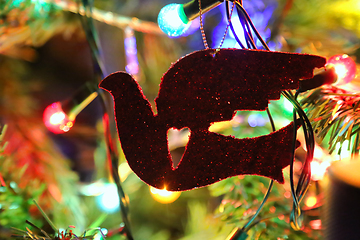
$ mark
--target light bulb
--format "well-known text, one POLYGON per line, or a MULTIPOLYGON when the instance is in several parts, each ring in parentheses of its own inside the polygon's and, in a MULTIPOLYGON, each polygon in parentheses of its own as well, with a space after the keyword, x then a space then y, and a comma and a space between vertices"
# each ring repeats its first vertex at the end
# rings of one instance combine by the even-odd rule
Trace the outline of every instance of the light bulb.
POLYGON ((312 176, 311 174, 311 179, 314 181, 318 181, 323 179, 325 174, 326 174, 328 168, 331 164, 331 161, 324 161, 320 162, 313 160, 310 164, 311 170, 312 176))
POLYGON ((171 203, 178 199, 181 194, 181 192, 175 192, 167 191, 166 188, 162 189, 158 189, 153 187, 150 187, 150 192, 153 198, 157 201, 161 203, 166 204, 171 203))
POLYGON ((185 13, 184 10, 183 4, 177 4, 173 3, 167 5, 160 10, 158 17, 158 24, 162 31, 171 37, 178 37, 185 33, 188 28, 190 27, 191 23, 185 13))
POLYGON ((317 197, 315 196, 310 196, 308 197, 307 197, 305 201, 305 205, 310 208, 313 207, 317 204, 317 197))
POLYGON ((337 86, 346 84, 350 82, 355 78, 356 72, 356 64, 352 58, 345 54, 341 55, 336 55, 329 58, 327 62, 327 65, 332 65, 335 69, 335 71, 337 75, 337 80, 335 84, 333 85, 337 85, 337 86))
MULTIPOLYGON (((161 10, 158 16, 158 24, 162 31, 171 37, 178 37, 182 35, 187 31, 191 24, 191 21, 198 17, 200 14, 199 4, 199 0, 191 0, 190 2, 183 4, 177 4, 173 3, 165 6, 161 10)), ((221 4, 224 0, 201 0, 201 13, 203 14, 207 12, 221 4)))
POLYGON ((124 31, 125 35, 124 44, 125 49, 126 65, 125 69, 129 74, 136 75, 139 73, 139 65, 137 55, 137 48, 135 34, 133 29, 129 27, 126 27, 124 31))
POLYGON ((52 132, 56 134, 64 133, 65 132, 69 131, 72 126, 73 126, 75 119, 74 120, 70 120, 63 110, 60 102, 55 102, 50 105, 44 110, 43 115, 43 120, 44 122, 46 127, 52 132))
POLYGON ((91 86, 86 84, 75 94, 71 98, 61 102, 57 102, 53 103, 46 108, 43 113, 43 120, 47 128, 52 132, 56 134, 67 132, 73 127, 76 118, 78 114, 96 98, 98 94, 91 86))
POLYGON ((100 195, 96 197, 96 200, 97 204, 102 211, 108 213, 114 213, 120 210, 120 202, 118 194, 116 185, 110 183, 103 186, 103 193, 100 195))

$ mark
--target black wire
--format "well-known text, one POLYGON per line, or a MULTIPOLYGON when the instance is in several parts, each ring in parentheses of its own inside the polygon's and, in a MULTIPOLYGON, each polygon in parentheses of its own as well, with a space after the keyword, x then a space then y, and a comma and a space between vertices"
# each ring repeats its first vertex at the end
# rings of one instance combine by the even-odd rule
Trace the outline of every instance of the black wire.
MULTIPOLYGON (((104 129, 106 144, 111 164, 111 173, 114 181, 117 188, 119 199, 120 205, 120 209, 122 220, 124 223, 124 232, 126 233, 126 237, 130 240, 134 240, 133 239, 130 227, 130 223, 128 218, 129 212, 129 204, 127 200, 126 195, 122 187, 120 178, 118 170, 119 161, 118 160, 118 155, 116 152, 116 143, 112 141, 111 133, 113 132, 110 127, 109 122, 104 121, 104 129)), ((101 99, 101 103, 105 114, 110 111, 111 111, 107 99, 108 95, 103 91, 100 92, 101 99)))
MULTIPOLYGON (((300 216, 301 213, 299 204, 304 196, 308 188, 310 182, 311 174, 310 163, 313 157, 314 149, 315 145, 314 134, 311 124, 307 116, 297 101, 299 93, 298 90, 294 97, 291 91, 282 91, 283 95, 293 104, 294 108, 293 114, 294 126, 294 131, 293 138, 291 159, 290 164, 290 174, 291 190, 293 197, 293 222, 297 224, 297 220, 300 216), (299 121, 303 129, 307 153, 306 157, 299 179, 296 189, 295 189, 293 177, 294 176, 293 167, 294 160, 295 156, 295 151, 297 131, 297 122, 299 121), (299 118, 300 119, 296 119, 296 114, 298 114, 299 118)), ((235 1, 238 13, 239 18, 242 24, 245 35, 247 46, 251 45, 254 48, 256 48, 251 31, 249 25, 250 25, 256 36, 262 44, 265 49, 269 51, 270 50, 266 43, 262 38, 251 20, 248 14, 242 5, 242 1, 235 1)))
POLYGON ((295 96, 292 96, 291 92, 287 91, 283 92, 283 95, 293 104, 294 108, 294 127, 297 124, 296 119, 296 112, 299 116, 299 120, 301 123, 304 133, 307 151, 307 155, 304 163, 297 186, 295 191, 293 176, 294 176, 293 169, 293 161, 291 161, 290 166, 290 180, 291 190, 293 198, 293 209, 291 214, 290 219, 296 229, 299 229, 300 227, 297 220, 301 218, 301 213, 299 204, 302 200, 309 187, 311 175, 310 163, 313 157, 314 148, 315 144, 313 130, 310 122, 307 117, 305 113, 297 101, 297 98, 299 94, 299 91, 296 92, 295 96))
POLYGON ((239 14, 238 12, 238 17, 242 27, 244 36, 245 37, 245 41, 248 49, 254 48, 254 47, 249 40, 249 35, 247 31, 246 25, 244 20, 239 14))
POLYGON ((254 41, 248 21, 245 16, 243 12, 240 8, 239 10, 239 6, 240 5, 236 4, 237 11, 239 20, 241 23, 244 33, 245 38, 248 48, 256 49, 256 45, 254 41))
POLYGON ((242 4, 237 4, 237 9, 238 9, 242 12, 245 17, 247 21, 251 26, 251 27, 258 39, 262 44, 265 49, 269 51, 270 51, 270 50, 266 43, 261 36, 257 30, 255 26, 251 20, 245 9, 243 8, 242 4))
MULTIPOLYGON (((98 41, 98 37, 91 17, 91 13, 92 3, 89 3, 88 0, 81 0, 84 8, 85 14, 83 18, 80 14, 80 21, 85 32, 86 38, 90 48, 91 58, 92 56, 93 69, 96 77, 101 79, 104 78, 104 69, 102 63, 101 63, 99 46, 98 41)), ((98 83, 98 79, 95 78, 95 81, 97 85, 98 83)), ((80 7, 80 5, 77 6, 80 7)))
MULTIPOLYGON (((124 232, 128 240, 133 240, 132 234, 130 228, 130 223, 128 217, 129 208, 129 204, 127 200, 126 195, 122 187, 120 177, 118 171, 118 165, 119 165, 116 142, 112 140, 115 138, 111 135, 116 133, 116 128, 113 121, 103 120, 104 124, 105 139, 110 162, 111 162, 111 174, 117 188, 120 205, 120 209, 122 220, 124 223, 124 232)), ((92 3, 89 3, 88 0, 82 0, 82 3, 85 9, 85 17, 80 17, 80 20, 84 29, 88 43, 90 47, 95 76, 95 81, 97 82, 103 78, 105 70, 102 63, 100 55, 100 47, 97 34, 91 17, 91 13, 92 3)), ((104 115, 112 116, 113 110, 108 103, 111 102, 111 98, 104 91, 100 90, 98 92, 100 97, 102 108, 104 111, 104 115)))
MULTIPOLYGON (((243 228, 237 230, 233 236, 232 239, 242 238, 247 231, 253 226, 252 222, 255 220, 267 200, 269 196, 273 186, 274 180, 270 180, 268 188, 261 203, 256 212, 244 226, 243 228)), ((242 13, 242 11, 239 12, 238 4, 240 4, 240 2, 236 1, 232 4, 236 4, 239 20, 240 21, 243 28, 247 46, 250 48, 256 49, 256 46, 252 35, 251 32, 250 26, 247 19, 244 16, 246 15, 242 13)), ((229 14, 229 5, 227 1, 226 6, 227 17, 229 22, 229 23, 234 35, 236 40, 243 49, 244 47, 240 40, 238 39, 236 34, 233 28, 229 14)), ((276 131, 276 129, 275 124, 270 112, 269 108, 266 109, 266 110, 272 129, 272 131, 276 131)))
MULTIPOLYGON (((229 24, 231 30, 237 43, 240 45, 240 48, 245 49, 245 47, 241 41, 238 37, 236 33, 232 23, 230 14, 229 1, 226 1, 226 11, 227 17, 229 24)), ((235 4, 234 2, 233 4, 235 4)))
MULTIPOLYGON (((258 208, 256 212, 252 217, 244 226, 241 230, 241 232, 246 232, 254 225, 250 224, 256 219, 267 200, 270 195, 272 188, 273 188, 274 180, 271 179, 267 190, 261 203, 258 208)), ((270 112, 269 108, 266 109, 266 110, 271 126, 273 132, 277 130, 276 129, 274 121, 270 112)))

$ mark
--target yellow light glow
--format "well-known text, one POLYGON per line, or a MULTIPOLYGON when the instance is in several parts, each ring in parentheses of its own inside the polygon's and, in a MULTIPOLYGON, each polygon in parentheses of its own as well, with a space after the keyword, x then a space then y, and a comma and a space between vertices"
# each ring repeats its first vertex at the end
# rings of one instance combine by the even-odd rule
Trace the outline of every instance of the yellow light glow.
POLYGON ((124 162, 120 164, 118 168, 119 175, 121 176, 121 180, 124 181, 126 180, 128 176, 132 173, 132 171, 130 167, 127 162, 124 162))
POLYGON ((316 144, 314 151, 314 158, 318 159, 322 159, 324 155, 324 153, 322 149, 322 148, 317 145, 316 144))
POLYGON ((50 124, 55 125, 61 124, 64 120, 66 116, 65 115, 63 112, 57 112, 53 114, 52 114, 49 120, 50 124))
POLYGON ((181 194, 181 192, 174 192, 168 191, 167 192, 166 187, 163 189, 159 189, 152 187, 150 187, 150 192, 153 198, 157 201, 161 203, 166 204, 171 203, 178 199, 181 194))
POLYGON ((306 198, 305 203, 306 206, 311 208, 311 207, 315 206, 317 202, 317 198, 314 196, 308 196, 310 197, 306 198))
POLYGON ((224 212, 225 208, 225 204, 220 204, 219 208, 219 212, 222 213, 224 212))
POLYGON ((322 180, 327 170, 331 163, 331 161, 324 161, 320 163, 321 162, 316 161, 312 161, 310 164, 312 176, 311 177, 313 181, 317 181, 322 180))

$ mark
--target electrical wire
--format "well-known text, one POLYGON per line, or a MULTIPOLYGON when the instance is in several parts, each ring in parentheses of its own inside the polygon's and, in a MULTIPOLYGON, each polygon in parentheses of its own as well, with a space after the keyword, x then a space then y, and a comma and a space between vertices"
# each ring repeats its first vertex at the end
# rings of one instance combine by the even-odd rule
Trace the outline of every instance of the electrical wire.
MULTIPOLYGON (((230 239, 238 240, 236 239, 241 239, 247 236, 246 232, 252 227, 252 223, 258 216, 270 195, 272 188, 273 188, 274 180, 270 180, 268 188, 260 205, 255 213, 242 228, 237 229, 230 239)), ((257 49, 251 32, 250 27, 248 20, 245 16, 247 15, 245 9, 239 7, 240 1, 233 1, 236 6, 238 13, 239 20, 243 28, 244 33, 247 47, 250 48, 257 49)), ((226 5, 226 11, 228 22, 230 28, 233 33, 234 37, 238 43, 242 48, 245 48, 241 41, 239 39, 231 22, 231 17, 229 13, 229 3, 227 0, 226 5)), ((272 117, 269 109, 267 107, 266 111, 272 128, 272 131, 276 131, 275 123, 272 117)), ((267 48, 266 44, 265 45, 267 48)))
MULTIPOLYGON (((232 4, 231 12, 229 14, 229 3, 227 0, 226 4, 227 3, 226 7, 227 19, 231 19, 234 11, 235 4, 232 4)), ((225 40, 229 27, 229 26, 231 22, 232 21, 228 20, 228 23, 226 27, 225 32, 221 41, 218 48, 221 48, 225 40)))
MULTIPOLYGON (((293 200, 293 208, 290 215, 291 226, 295 229, 300 229, 302 222, 300 203, 304 197, 306 193, 310 183, 311 174, 310 163, 312 161, 315 147, 314 133, 310 121, 298 102, 297 99, 299 92, 298 90, 294 96, 291 91, 283 91, 282 94, 291 102, 294 107, 293 114, 294 130, 293 134, 292 149, 290 161, 290 183, 293 200), (295 152, 297 141, 297 137, 298 121, 303 129, 307 153, 296 188, 295 189, 294 176, 294 164, 295 152), (299 119, 296 118, 298 114, 299 119)), ((244 33, 247 48, 257 49, 252 33, 253 32, 266 50, 270 51, 270 50, 266 43, 257 30, 243 6, 241 0, 234 0, 232 4, 236 4, 236 8, 238 12, 239 20, 242 26, 244 33)), ((251 224, 256 218, 264 204, 272 187, 272 182, 271 182, 265 195, 263 201, 254 215, 245 225, 242 229, 238 229, 231 238, 235 240, 242 239, 250 228, 256 225, 256 223, 251 224)), ((226 5, 226 12, 230 27, 235 39, 242 49, 246 47, 239 39, 231 22, 231 18, 229 16, 229 3, 227 0, 226 5)), ((268 111, 269 118, 271 119, 271 116, 268 111)), ((275 129, 272 123, 273 132, 275 129)))
MULTIPOLYGON (((267 200, 273 187, 274 180, 271 179, 267 190, 262 201, 257 210, 250 220, 246 223, 242 229, 243 232, 247 232, 251 224, 256 218, 259 214, 267 200)), ((273 132, 277 130, 276 129, 274 121, 270 112, 269 108, 268 107, 266 110, 273 132)))
MULTIPOLYGON (((133 238, 130 227, 130 222, 128 217, 129 213, 129 204, 127 200, 126 195, 122 187, 120 177, 118 172, 119 158, 117 151, 116 141, 112 134, 116 133, 116 127, 114 124, 113 113, 112 115, 113 110, 111 107, 111 98, 108 94, 101 90, 99 90, 99 94, 104 114, 103 119, 105 140, 108 154, 108 160, 111 171, 111 175, 116 185, 120 204, 120 211, 124 225, 122 233, 126 236, 128 240, 133 240, 133 238)), ((86 35, 86 38, 90 47, 94 69, 95 81, 97 85, 100 79, 104 78, 105 69, 100 57, 100 46, 96 30, 93 21, 91 12, 92 10, 92 1, 91 3, 87 0, 82 0, 82 3, 85 10, 85 17, 79 17, 86 35)))
MULTIPOLYGON (((232 23, 231 18, 229 11, 229 1, 226 1, 226 12, 227 16, 228 24, 230 27, 231 32, 232 32, 234 37, 236 41, 240 46, 240 48, 245 49, 245 47, 241 41, 238 37, 235 31, 234 27, 232 23)), ((234 5, 236 4, 234 3, 233 3, 234 5)))

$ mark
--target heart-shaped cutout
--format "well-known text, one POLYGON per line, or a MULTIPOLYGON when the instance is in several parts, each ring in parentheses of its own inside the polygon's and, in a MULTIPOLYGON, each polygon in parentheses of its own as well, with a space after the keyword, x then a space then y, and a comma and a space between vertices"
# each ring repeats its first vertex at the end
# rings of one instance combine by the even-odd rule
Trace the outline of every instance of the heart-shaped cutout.
POLYGON ((179 130, 175 128, 170 128, 167 133, 168 145, 168 149, 169 149, 172 161, 172 166, 174 170, 177 168, 180 163, 184 153, 187 145, 189 141, 189 138, 191 133, 189 128, 183 128, 179 130))

